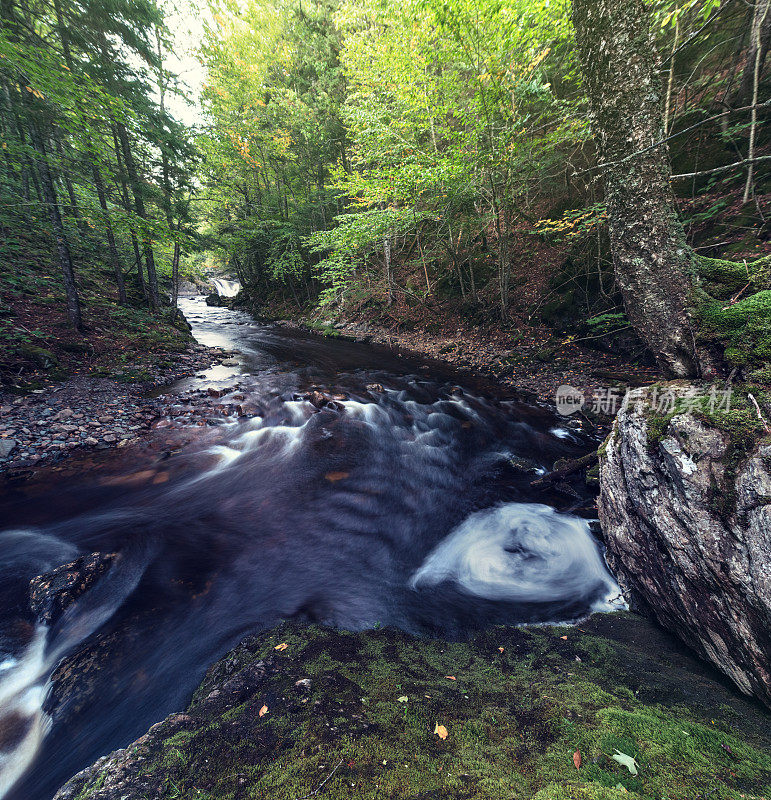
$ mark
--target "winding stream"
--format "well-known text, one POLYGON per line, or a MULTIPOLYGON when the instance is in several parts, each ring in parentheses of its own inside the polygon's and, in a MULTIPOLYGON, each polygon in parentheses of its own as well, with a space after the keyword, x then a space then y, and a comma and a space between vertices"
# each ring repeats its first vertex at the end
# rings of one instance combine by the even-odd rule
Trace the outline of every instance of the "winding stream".
POLYGON ((593 444, 578 430, 564 426, 549 411, 501 397, 493 387, 477 387, 438 365, 399 356, 386 349, 260 325, 245 314, 187 299, 180 303, 200 342, 239 350, 238 366, 218 367, 177 387, 216 386, 226 394, 240 381, 239 395, 259 413, 205 429, 171 456, 146 454, 144 465, 126 455, 125 475, 101 481, 98 465, 36 493, 33 502, 19 489, 0 499, 4 531, 0 532, 0 796, 20 800, 48 800, 66 779, 104 753, 127 744, 168 713, 184 707, 208 665, 248 633, 290 616, 354 629, 391 624, 422 636, 461 637, 468 631, 489 624, 572 620, 611 607, 618 591, 584 518, 592 498, 533 491, 530 481, 560 457, 582 454, 593 444), (34 626, 26 606, 27 585, 32 577, 82 553, 120 553, 111 571, 50 629, 34 626), (319 410, 300 395, 314 386, 340 399, 319 410), (51 674, 62 657, 82 649, 78 657, 58 669, 58 690, 51 690, 51 674))

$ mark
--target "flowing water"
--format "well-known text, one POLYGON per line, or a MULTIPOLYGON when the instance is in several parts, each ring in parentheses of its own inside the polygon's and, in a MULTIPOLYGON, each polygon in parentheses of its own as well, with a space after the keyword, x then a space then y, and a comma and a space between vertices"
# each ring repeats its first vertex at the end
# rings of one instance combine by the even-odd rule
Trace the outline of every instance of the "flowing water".
POLYGON ((229 298, 235 297, 241 289, 241 284, 237 281, 221 278, 213 278, 212 281, 215 286, 218 295, 222 297, 229 298))
POLYGON ((0 502, 4 530, 0 532, 0 795, 17 800, 48 800, 67 778, 102 754, 128 743, 170 712, 184 708, 207 666, 247 633, 292 617, 354 629, 391 624, 422 636, 458 637, 487 624, 576 620, 592 611, 611 609, 618 591, 585 519, 592 498, 534 491, 529 483, 560 457, 584 454, 593 444, 580 430, 563 424, 549 411, 502 397, 494 387, 478 386, 436 364, 400 357, 387 349, 261 325, 243 313, 206 306, 198 299, 181 301, 199 341, 239 350, 238 366, 220 366, 182 384, 178 390, 214 385, 226 392, 240 381, 237 400, 258 414, 197 430, 172 452, 104 453, 64 480, 52 473, 33 489, 11 488, 0 502), (30 578, 86 552, 119 553, 110 571, 50 629, 35 625, 25 603, 30 578), (300 396, 314 386, 339 398, 319 409, 300 396), (53 690, 50 675, 64 656, 80 655, 59 667, 53 690))

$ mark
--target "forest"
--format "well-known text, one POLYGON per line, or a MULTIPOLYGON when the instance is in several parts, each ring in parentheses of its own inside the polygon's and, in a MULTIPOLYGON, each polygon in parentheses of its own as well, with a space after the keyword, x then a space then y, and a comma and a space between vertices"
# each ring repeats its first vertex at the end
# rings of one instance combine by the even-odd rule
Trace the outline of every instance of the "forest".
POLYGON ((771 0, 141 0, 0 0, 0 800, 765 800, 771 787, 771 0))
MULTIPOLYGON (((197 54, 205 71, 199 125, 186 128, 167 111, 168 96, 185 94, 184 84, 165 67, 172 41, 162 7, 152 2, 57 2, 5 2, 2 11, 2 218, 5 287, 46 297, 45 314, 66 313, 71 327, 82 331, 91 318, 124 320, 136 308, 156 314, 175 304, 180 268, 192 275, 205 263, 239 278, 251 306, 291 315, 319 308, 360 311, 391 326, 416 308, 423 318, 450 316, 516 330, 523 320, 542 320, 569 338, 610 346, 632 328, 662 369, 672 375, 718 372, 727 343, 730 366, 758 367, 762 360, 745 342, 748 323, 757 349, 768 335, 769 311, 762 295, 750 300, 746 289, 723 318, 722 297, 682 298, 720 269, 702 257, 730 259, 729 299, 745 276, 752 289, 765 289, 765 266, 752 264, 768 252, 768 80, 766 67, 771 15, 765 2, 662 2, 645 9, 629 4, 624 18, 641 27, 640 42, 617 43, 622 61, 643 45, 636 77, 617 64, 600 65, 589 40, 604 32, 566 2, 340 2, 213 4, 197 54), (620 259, 632 205, 648 201, 670 220, 667 249, 688 251, 661 270, 663 281, 635 280, 620 259), (710 354, 674 356, 654 332, 677 338, 685 327, 698 330, 710 354), (655 282, 688 306, 650 322, 655 282), (644 108, 641 129, 626 137, 632 114, 644 108), (635 90, 635 81, 652 81, 648 98, 635 90), (648 200, 623 200, 636 194, 644 182, 648 200), (624 185, 639 169, 642 184, 624 185)), ((49 335, 14 323, 13 312, 2 320, 2 335, 11 353, 49 335)), ((601 2, 586 11, 605 13, 601 2)))

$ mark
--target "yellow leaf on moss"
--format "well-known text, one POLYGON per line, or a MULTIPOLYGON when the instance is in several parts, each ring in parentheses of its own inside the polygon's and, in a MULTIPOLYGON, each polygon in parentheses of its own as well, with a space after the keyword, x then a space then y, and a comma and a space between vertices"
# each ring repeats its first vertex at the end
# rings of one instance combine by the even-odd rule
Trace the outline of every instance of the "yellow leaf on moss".
POLYGON ((440 739, 445 740, 448 735, 448 731, 446 727, 437 723, 435 725, 434 733, 440 737, 440 739))

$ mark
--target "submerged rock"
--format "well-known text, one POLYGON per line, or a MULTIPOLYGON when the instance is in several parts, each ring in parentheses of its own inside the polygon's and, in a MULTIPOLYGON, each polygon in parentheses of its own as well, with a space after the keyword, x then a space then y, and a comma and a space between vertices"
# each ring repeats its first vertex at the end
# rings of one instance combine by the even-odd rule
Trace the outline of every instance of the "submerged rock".
POLYGON ((117 554, 90 553, 36 577, 31 580, 29 590, 29 606, 40 621, 48 626, 55 624, 62 615, 77 599, 91 588, 101 576, 105 574, 111 566, 117 554))
POLYGON ((672 797, 697 797, 704 792, 731 799, 765 792, 771 778, 770 733, 763 710, 732 693, 669 636, 633 614, 593 616, 581 628, 493 628, 466 642, 418 640, 390 628, 353 633, 291 623, 246 639, 210 668, 185 713, 172 714, 129 746, 103 757, 71 779, 56 795, 55 800, 134 800, 171 797, 206 797, 228 800, 322 796, 331 800, 401 798, 549 800, 672 797), (636 760, 637 776, 612 757, 615 752, 636 760), (577 770, 575 752, 580 752, 584 764, 577 770))
POLYGON ((219 294, 215 292, 211 293, 205 297, 205 301, 206 305, 210 306, 219 307, 224 307, 228 306, 228 298, 219 295, 219 294))
POLYGON ((669 420, 642 408, 621 410, 601 457, 599 514, 608 550, 608 562, 631 600, 641 599, 661 623, 730 677, 743 693, 753 694, 771 707, 771 472, 771 443, 765 439, 752 409, 736 409, 711 419, 700 413, 679 413, 669 420))

